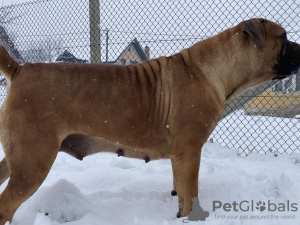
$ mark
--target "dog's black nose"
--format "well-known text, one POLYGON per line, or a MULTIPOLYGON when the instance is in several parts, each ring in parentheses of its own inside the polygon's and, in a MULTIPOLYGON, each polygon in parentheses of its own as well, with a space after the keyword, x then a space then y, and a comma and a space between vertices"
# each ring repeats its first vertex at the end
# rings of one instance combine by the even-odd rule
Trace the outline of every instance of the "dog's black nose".
POLYGON ((278 56, 278 61, 276 65, 274 65, 274 70, 277 75, 278 76, 274 79, 282 79, 289 75, 296 74, 300 67, 300 45, 294 42, 288 41, 284 43, 280 53, 278 56))

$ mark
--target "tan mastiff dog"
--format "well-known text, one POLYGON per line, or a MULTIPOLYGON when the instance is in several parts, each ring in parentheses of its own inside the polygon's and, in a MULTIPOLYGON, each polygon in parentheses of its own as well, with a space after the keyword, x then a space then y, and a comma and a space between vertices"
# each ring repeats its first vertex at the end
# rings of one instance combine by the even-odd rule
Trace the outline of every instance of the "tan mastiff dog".
POLYGON ((146 161, 164 158, 171 158, 179 205, 179 216, 187 216, 191 210, 192 198, 198 196, 198 175, 200 163, 201 149, 218 122, 227 103, 247 89, 260 84, 273 78, 293 74, 300 66, 300 48, 298 44, 290 42, 286 39, 286 31, 279 25, 263 19, 254 19, 243 22, 213 37, 197 43, 175 55, 146 61, 134 66, 51 63, 29 63, 19 66, 9 55, 3 47, 0 48, 0 70, 11 85, 2 107, 0 121, 0 137, 7 158, 1 161, 0 174, 1 183, 10 176, 8 185, 0 196, 0 224, 11 221, 17 208, 36 191, 45 179, 59 151, 63 151, 81 160, 86 156, 95 153, 105 151, 116 153, 120 156, 139 158, 146 161))

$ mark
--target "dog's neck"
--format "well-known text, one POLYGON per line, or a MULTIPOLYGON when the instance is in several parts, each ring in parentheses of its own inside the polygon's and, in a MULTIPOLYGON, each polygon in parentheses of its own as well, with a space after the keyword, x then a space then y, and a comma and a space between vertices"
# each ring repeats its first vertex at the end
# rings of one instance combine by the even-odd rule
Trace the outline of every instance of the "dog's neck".
POLYGON ((221 99, 226 103, 250 88, 255 86, 267 80, 256 79, 261 75, 256 71, 262 71, 261 67, 263 66, 261 62, 252 62, 250 55, 256 51, 260 51, 256 45, 247 46, 247 48, 254 48, 249 51, 249 55, 245 54, 244 35, 238 25, 237 26, 219 34, 219 35, 213 37, 195 44, 188 49, 182 51, 181 53, 183 56, 188 54, 194 66, 201 68, 199 76, 205 76, 217 89, 221 99), (218 44, 218 43, 227 43, 221 49, 218 44), (257 66, 255 67, 251 68, 251 63, 257 66))

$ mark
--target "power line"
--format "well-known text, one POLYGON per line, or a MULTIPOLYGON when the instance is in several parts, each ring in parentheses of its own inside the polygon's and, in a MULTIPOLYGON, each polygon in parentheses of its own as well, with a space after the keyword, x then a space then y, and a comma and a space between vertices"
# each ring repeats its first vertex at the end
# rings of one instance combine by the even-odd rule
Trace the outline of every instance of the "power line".
MULTIPOLYGON (((201 36, 196 34, 195 35, 181 34, 175 35, 177 34, 158 33, 139 32, 132 32, 116 30, 110 30, 111 32, 127 34, 138 35, 145 35, 160 36, 164 36, 183 37, 193 37, 190 39, 197 39, 201 38, 201 36)), ((83 32, 64 33, 45 34, 37 34, 19 35, 15 35, 16 38, 31 37, 44 37, 61 36, 76 35, 89 34, 89 31, 85 31, 83 32)), ((300 33, 300 30, 293 31, 293 30, 291 31, 287 31, 287 33, 300 33)), ((206 38, 210 36, 204 36, 206 38)), ((106 30, 100 30, 103 31, 108 31, 106 30)), ((112 40, 115 38, 111 38, 112 40)), ((203 36, 202 39, 204 39, 203 36)))
MULTIPOLYGON (((168 42, 185 41, 190 41, 195 40, 199 41, 204 40, 204 37, 199 37, 197 38, 182 38, 165 39, 148 40, 140 40, 137 42, 142 43, 153 43, 168 42)), ((113 45, 123 45, 128 44, 133 41, 131 40, 127 41, 126 39, 126 41, 116 42, 111 42, 108 44, 113 45)), ((101 43, 101 45, 105 46, 107 44, 105 43, 101 43)))
MULTIPOLYGON (((116 33, 119 33, 131 34, 138 35, 144 35, 161 36, 168 36, 181 37, 185 36, 186 37, 196 37, 201 36, 197 34, 193 35, 183 34, 172 34, 162 33, 158 33, 142 32, 133 32, 118 30, 109 30, 116 33)), ((101 31, 106 31, 106 29, 102 30, 101 28, 101 31)))
MULTIPOLYGON (((162 33, 156 33, 138 32, 130 32, 114 30, 110 30, 111 32, 128 34, 139 35, 143 35, 160 36, 165 36, 182 37, 198 37, 201 35, 187 35, 183 34, 179 35, 162 33)), ((19 38, 22 37, 40 37, 63 36, 72 35, 85 34, 89 34, 89 31, 85 31, 87 32, 82 32, 64 33, 44 34, 36 34, 20 35, 16 35, 14 36, 19 38)), ((100 30, 105 32, 107 31, 105 28, 104 30, 100 30)))
POLYGON ((20 35, 16 35, 14 36, 20 38, 23 37, 45 37, 60 36, 74 35, 83 34, 89 34, 89 31, 85 31, 87 32, 82 32, 66 33, 62 33, 46 34, 36 34, 20 35))

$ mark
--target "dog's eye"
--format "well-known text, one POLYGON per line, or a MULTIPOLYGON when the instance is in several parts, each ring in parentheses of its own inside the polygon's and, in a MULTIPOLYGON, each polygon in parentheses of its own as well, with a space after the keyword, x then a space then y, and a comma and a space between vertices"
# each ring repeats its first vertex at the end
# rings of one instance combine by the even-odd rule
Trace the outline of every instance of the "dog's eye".
POLYGON ((281 37, 282 39, 287 40, 287 34, 285 32, 281 37))

